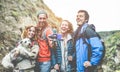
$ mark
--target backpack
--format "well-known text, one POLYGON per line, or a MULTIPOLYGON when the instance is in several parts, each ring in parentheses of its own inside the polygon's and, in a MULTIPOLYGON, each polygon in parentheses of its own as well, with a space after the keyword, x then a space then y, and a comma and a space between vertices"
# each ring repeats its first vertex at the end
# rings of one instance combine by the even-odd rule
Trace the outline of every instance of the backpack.
POLYGON ((88 29, 92 29, 94 31, 101 42, 103 47, 103 51, 102 58, 100 60, 99 64, 96 66, 92 66, 87 68, 86 70, 90 71, 91 72, 103 72, 102 64, 104 56, 105 56, 105 51, 106 53, 105 49, 105 45, 103 40, 100 35, 96 32, 95 26, 93 24, 89 24, 83 31, 82 35, 83 43, 86 43, 88 47, 88 59, 89 61, 92 53, 91 50, 92 52, 91 47, 91 46, 88 42, 87 43, 85 39, 88 37, 85 35, 85 33, 87 29, 88 27, 88 29))
POLYGON ((87 37, 85 34, 87 28, 89 27, 89 29, 92 29, 94 31, 101 42, 103 47, 103 52, 102 57, 99 64, 102 64, 104 56, 105 56, 105 51, 106 53, 105 49, 105 45, 103 40, 100 35, 96 32, 95 26, 93 24, 89 24, 83 31, 82 36, 83 42, 87 44, 88 46, 88 59, 90 59, 91 51, 91 47, 89 43, 85 41, 87 40, 85 40, 87 37))

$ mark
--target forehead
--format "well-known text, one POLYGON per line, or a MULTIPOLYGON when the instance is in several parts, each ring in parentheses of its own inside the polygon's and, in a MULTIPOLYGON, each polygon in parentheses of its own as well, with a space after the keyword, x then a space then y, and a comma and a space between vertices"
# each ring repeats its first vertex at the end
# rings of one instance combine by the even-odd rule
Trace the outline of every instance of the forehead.
POLYGON ((46 14, 39 14, 38 16, 39 18, 42 17, 47 17, 46 14))
POLYGON ((60 24, 67 24, 68 26, 68 22, 66 21, 64 21, 60 24))
POLYGON ((28 29, 32 30, 35 30, 35 27, 31 27, 28 29))

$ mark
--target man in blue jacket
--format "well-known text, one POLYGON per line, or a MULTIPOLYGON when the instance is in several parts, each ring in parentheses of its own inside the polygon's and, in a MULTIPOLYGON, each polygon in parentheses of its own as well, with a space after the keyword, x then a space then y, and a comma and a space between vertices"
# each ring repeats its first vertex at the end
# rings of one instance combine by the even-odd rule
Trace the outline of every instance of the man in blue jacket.
POLYGON ((94 30, 87 27, 88 26, 89 16, 88 12, 84 10, 79 10, 77 16, 76 20, 77 22, 78 27, 75 32, 74 35, 75 44, 76 52, 76 60, 77 72, 95 72, 94 70, 97 65, 99 64, 102 57, 103 52, 103 48, 102 43, 98 37, 95 31, 94 30), (84 38, 83 36, 83 32, 85 32, 84 34, 84 38), (89 49, 90 51, 92 53, 89 53, 89 49), (86 42, 88 43, 85 43, 86 42))

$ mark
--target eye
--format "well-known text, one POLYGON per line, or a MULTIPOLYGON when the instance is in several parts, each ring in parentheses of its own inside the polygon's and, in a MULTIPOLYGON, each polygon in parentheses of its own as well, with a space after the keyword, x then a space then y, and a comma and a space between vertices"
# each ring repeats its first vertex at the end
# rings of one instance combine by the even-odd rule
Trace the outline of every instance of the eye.
POLYGON ((27 43, 27 41, 24 42, 27 43))
POLYGON ((29 31, 31 31, 30 28, 29 31))
POLYGON ((79 15, 75 16, 78 17, 78 16, 79 15))
POLYGON ((38 18, 41 19, 47 19, 45 18, 38 18))
POLYGON ((35 32, 34 29, 33 32, 35 32))

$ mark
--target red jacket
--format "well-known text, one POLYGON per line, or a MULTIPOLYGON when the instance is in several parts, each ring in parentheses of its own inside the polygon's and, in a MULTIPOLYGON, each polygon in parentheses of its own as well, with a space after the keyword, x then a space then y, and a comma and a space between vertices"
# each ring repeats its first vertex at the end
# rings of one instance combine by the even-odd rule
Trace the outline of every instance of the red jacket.
POLYGON ((45 61, 48 61, 51 60, 51 53, 49 47, 48 47, 50 43, 49 42, 50 42, 50 40, 48 36, 54 33, 52 32, 52 29, 47 27, 46 30, 43 31, 43 33, 42 33, 42 37, 38 39, 38 44, 39 44, 40 48, 39 48, 39 53, 38 53, 38 62, 45 62, 45 61), (49 43, 49 44, 48 44, 49 43))

